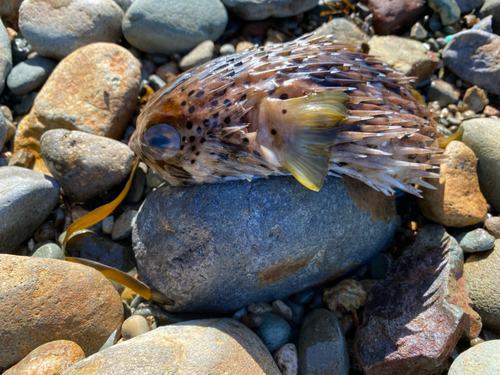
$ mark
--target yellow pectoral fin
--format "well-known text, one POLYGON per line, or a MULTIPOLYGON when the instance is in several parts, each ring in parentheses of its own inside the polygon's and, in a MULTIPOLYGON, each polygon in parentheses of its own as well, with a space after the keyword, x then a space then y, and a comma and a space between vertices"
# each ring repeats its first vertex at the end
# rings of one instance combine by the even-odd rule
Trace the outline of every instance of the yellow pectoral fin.
POLYGON ((441 138, 438 139, 438 145, 439 147, 444 149, 450 142, 457 140, 461 140, 464 130, 463 131, 463 128, 456 131, 456 132, 448 136, 441 138))

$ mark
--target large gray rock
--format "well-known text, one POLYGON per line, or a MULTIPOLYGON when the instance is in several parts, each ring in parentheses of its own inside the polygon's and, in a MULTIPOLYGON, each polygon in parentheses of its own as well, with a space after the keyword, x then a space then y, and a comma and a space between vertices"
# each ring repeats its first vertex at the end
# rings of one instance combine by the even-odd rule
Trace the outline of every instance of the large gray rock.
POLYGON ((454 36, 444 49, 442 56, 445 66, 462 79, 480 87, 493 94, 500 94, 500 66, 498 63, 498 55, 496 51, 500 48, 500 36, 480 30, 473 29, 460 32, 454 36))
POLYGON ((7 79, 7 85, 14 95, 23 95, 37 89, 43 85, 57 64, 55 61, 37 55, 33 58, 24 61, 16 65, 11 71, 7 79))
POLYGON ((448 372, 448 375, 498 375, 500 367, 500 340, 493 340, 484 342, 469 349, 460 354, 453 362, 448 372))
MULTIPOLYGON (((479 13, 480 18, 483 18, 489 15, 493 16, 493 26, 495 31, 498 32, 500 29, 500 1, 496 0, 486 0, 480 10, 479 13)), ((469 1, 471 0, 466 0, 469 1)))
POLYGON ((163 186, 148 196, 138 213, 133 230, 133 244, 139 271, 146 283, 175 301, 169 310, 218 312, 234 310, 254 302, 276 300, 321 282, 335 278, 367 260, 380 251, 393 234, 397 223, 393 197, 384 196, 356 180, 328 178, 320 192, 312 192, 290 177, 275 178, 188 187, 163 186))
POLYGON ((59 195, 59 186, 54 179, 38 172, 23 168, 17 167, 2 167, 0 170, 0 253, 10 253, 16 249, 22 242, 31 236, 34 232, 45 220, 58 203, 59 195))
POLYGON ((474 151, 474 153, 479 160, 477 171, 481 191, 489 203, 494 207, 496 211, 500 211, 500 120, 488 118, 478 118, 464 121, 461 126, 464 130, 462 141, 474 151))
POLYGON ((10 71, 12 67, 12 54, 10 41, 6 30, 0 18, 0 95, 4 88, 6 78, 10 71))
POLYGON ((92 43, 103 42, 117 43, 121 35, 121 23, 124 11, 112 0, 67 0, 63 1, 55 0, 38 1, 34 0, 24 0, 19 10, 19 26, 23 35, 36 52, 43 56, 57 59, 61 59, 79 48, 92 43))
POLYGON ((65 371, 62 375, 112 375, 116 374, 145 375, 173 374, 180 375, 207 374, 256 375, 277 375, 281 374, 272 357, 258 337, 249 329, 234 319, 227 318, 223 319, 192 320, 186 323, 182 323, 161 327, 95 354, 77 363, 65 371))
POLYGON ((240 17, 246 20, 262 20, 271 17, 286 17, 293 16, 313 8, 318 4, 318 0, 247 0, 222 0, 223 2, 230 11, 240 17))
POLYGON ((125 15, 122 25, 124 36, 131 45, 143 52, 163 54, 186 53, 205 40, 210 40, 214 41, 222 35, 227 23, 227 12, 220 0, 204 0, 190 1, 164 0, 160 2, 147 0, 137 0, 132 3, 125 15))

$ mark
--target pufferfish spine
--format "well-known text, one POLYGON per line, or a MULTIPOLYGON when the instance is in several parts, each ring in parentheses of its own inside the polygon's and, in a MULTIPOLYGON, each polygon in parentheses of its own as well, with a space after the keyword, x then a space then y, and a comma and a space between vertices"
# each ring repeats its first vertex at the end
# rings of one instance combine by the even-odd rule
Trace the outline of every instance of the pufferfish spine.
POLYGON ((438 165, 446 160, 441 148, 433 146, 440 134, 432 123, 430 110, 413 95, 410 85, 411 79, 393 70, 375 57, 363 53, 353 45, 332 41, 331 36, 306 35, 292 42, 264 47, 255 47, 236 55, 221 57, 188 72, 156 94, 145 107, 138 120, 138 126, 129 146, 172 185, 224 181, 291 174, 310 190, 319 190, 327 174, 337 176, 346 175, 357 179, 388 196, 397 188, 420 197, 420 191, 412 185, 435 188, 421 178, 439 178, 438 165))

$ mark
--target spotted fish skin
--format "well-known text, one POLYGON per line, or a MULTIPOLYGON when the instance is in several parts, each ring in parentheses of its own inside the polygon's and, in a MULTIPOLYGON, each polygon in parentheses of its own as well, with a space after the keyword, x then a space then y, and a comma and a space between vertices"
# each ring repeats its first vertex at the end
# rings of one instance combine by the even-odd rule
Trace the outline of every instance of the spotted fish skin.
POLYGON ((333 41, 330 37, 307 35, 292 42, 251 49, 238 54, 219 58, 185 73, 174 82, 157 92, 147 104, 138 118, 136 129, 129 146, 152 168, 172 185, 221 182, 232 180, 292 174, 308 188, 319 190, 326 174, 351 176, 388 195, 394 194, 394 187, 421 196, 413 184, 433 188, 420 178, 439 178, 432 170, 445 160, 440 148, 432 146, 435 138, 441 136, 432 123, 430 111, 413 96, 409 84, 411 80, 370 55, 364 54, 352 45, 333 41), (152 129, 166 123, 169 133, 159 141, 152 129), (167 147, 169 152, 163 155, 160 147, 167 147), (177 140, 168 139, 172 134, 177 140))

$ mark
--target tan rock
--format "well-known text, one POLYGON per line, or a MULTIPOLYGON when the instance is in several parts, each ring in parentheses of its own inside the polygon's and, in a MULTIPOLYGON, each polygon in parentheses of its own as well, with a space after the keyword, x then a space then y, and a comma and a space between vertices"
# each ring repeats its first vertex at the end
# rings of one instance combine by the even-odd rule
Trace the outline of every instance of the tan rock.
POLYGON ((246 41, 241 41, 243 42, 239 42, 236 46, 236 53, 238 53, 248 49, 254 46, 254 44, 250 42, 246 41))
POLYGON ((5 375, 58 375, 75 363, 85 358, 85 354, 79 345, 71 341, 63 340, 57 340, 42 345, 31 352, 24 358, 14 366, 2 374, 5 375))
POLYGON ((70 340, 78 344, 88 356, 97 352, 114 330, 119 329, 123 320, 123 309, 119 296, 109 281, 101 274, 94 269, 77 264, 59 260, 0 254, 0 302, 0 356, 0 371, 10 367, 41 345, 56 340, 70 340))
POLYGON ((270 354, 255 333, 234 319, 217 319, 197 320, 161 327, 119 344, 115 345, 84 360, 77 363, 65 371, 63 375, 77 375, 139 374, 143 375, 164 374, 187 375, 209 374, 246 375, 281 375, 277 366, 270 354))
POLYGON ((29 114, 19 124, 15 142, 15 152, 23 148, 34 154, 36 158, 34 169, 48 173, 40 156, 40 138, 45 131, 58 128, 80 131, 116 139, 120 137, 133 113, 139 92, 140 76, 140 63, 129 51, 118 45, 106 43, 95 43, 76 50, 59 63, 39 93, 29 114))
POLYGON ((469 109, 477 113, 482 111, 489 102, 486 91, 482 89, 477 86, 474 86, 467 89, 464 95, 463 104, 469 109))
POLYGON ((500 116, 500 111, 497 109, 489 105, 486 105, 483 111, 483 115, 484 114, 487 116, 500 116))
POLYGON ((488 218, 485 222, 485 226, 489 233, 499 240, 500 236, 500 217, 498 216, 488 218))
POLYGON ((429 180, 427 181, 438 188, 435 190, 423 189, 423 199, 418 200, 422 213, 429 219, 446 226, 457 227, 463 227, 476 224, 482 221, 487 212, 486 201, 480 190, 476 171, 477 161, 473 151, 467 146, 461 142, 455 141, 449 143, 444 153, 450 156, 448 163, 442 164, 440 173, 444 176, 438 180, 436 179, 429 180))
POLYGON ((167 83, 168 83, 174 80, 179 73, 179 70, 176 62, 172 61, 167 63, 160 66, 156 71, 156 75, 160 77, 162 79, 167 83))

